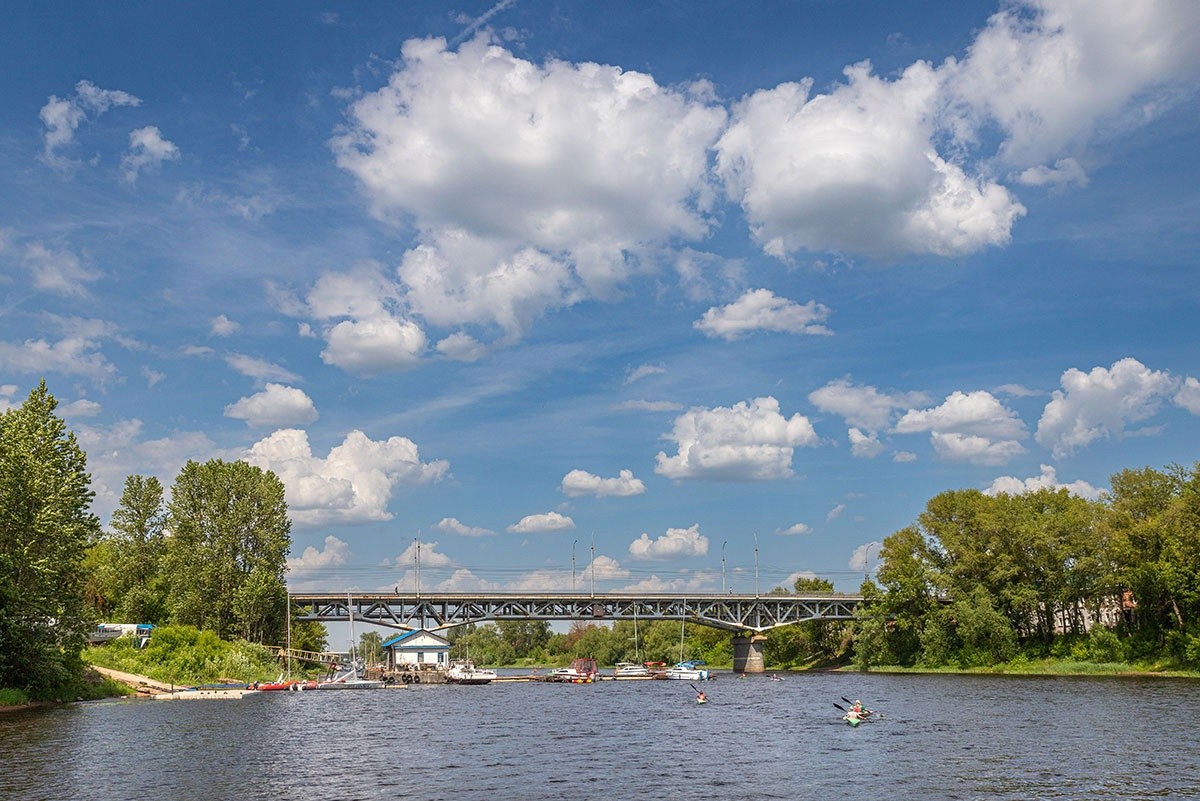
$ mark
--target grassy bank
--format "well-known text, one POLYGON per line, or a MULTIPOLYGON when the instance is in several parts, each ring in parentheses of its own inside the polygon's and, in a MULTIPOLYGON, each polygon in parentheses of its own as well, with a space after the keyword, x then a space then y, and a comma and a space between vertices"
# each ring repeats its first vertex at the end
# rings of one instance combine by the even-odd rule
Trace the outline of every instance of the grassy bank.
POLYGON ((9 688, 0 688, 0 711, 50 703, 62 703, 70 701, 87 701, 121 697, 132 694, 133 690, 120 683, 99 675, 96 671, 85 670, 78 680, 63 688, 53 698, 39 699, 32 698, 21 689, 9 688))
POLYGON ((183 626, 163 626, 155 629, 153 636, 144 649, 138 649, 132 638, 119 638, 104 644, 85 649, 83 659, 90 664, 149 677, 161 682, 185 685, 209 683, 227 680, 242 682, 267 681, 279 676, 280 665, 272 649, 242 641, 230 642, 221 640, 214 633, 183 626))
MULTIPOLYGON (((874 666, 863 672, 880 673, 938 674, 1025 675, 1036 676, 1151 676, 1185 678, 1200 678, 1200 671, 1179 670, 1156 664, 1134 664, 1122 662, 1099 663, 1058 658, 1021 659, 1006 663, 982 667, 956 667, 950 666, 934 667, 874 666)), ((859 671, 854 666, 849 665, 839 669, 847 671, 859 671)))

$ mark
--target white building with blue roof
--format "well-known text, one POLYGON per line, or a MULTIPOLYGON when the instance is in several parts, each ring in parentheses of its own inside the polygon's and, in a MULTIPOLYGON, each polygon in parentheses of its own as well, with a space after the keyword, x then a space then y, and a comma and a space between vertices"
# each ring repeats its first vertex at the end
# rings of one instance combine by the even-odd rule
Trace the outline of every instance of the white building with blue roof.
POLYGON ((395 636, 383 642, 382 646, 386 655, 388 670, 410 670, 445 669, 449 663, 450 641, 432 632, 422 629, 409 631, 395 636))

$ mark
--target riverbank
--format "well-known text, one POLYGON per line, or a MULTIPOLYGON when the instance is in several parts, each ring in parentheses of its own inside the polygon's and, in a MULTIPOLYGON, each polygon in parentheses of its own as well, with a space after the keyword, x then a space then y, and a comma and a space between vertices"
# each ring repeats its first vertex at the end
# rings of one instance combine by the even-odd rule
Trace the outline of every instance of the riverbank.
POLYGON ((960 667, 874 666, 864 670, 850 665, 836 669, 843 672, 898 674, 950 674, 1034 676, 1152 677, 1200 679, 1200 671, 1191 671, 1116 663, 1079 662, 1067 660, 1046 659, 1042 660, 1028 660, 983 667, 960 667))
MULTIPOLYGON (((0 712, 9 712, 61 705, 66 703, 107 699, 127 696, 136 693, 136 685, 111 676, 106 672, 96 668, 87 668, 82 674, 61 697, 32 699, 23 691, 11 688, 0 688, 0 712)), ((130 676, 132 682, 145 678, 130 676)))

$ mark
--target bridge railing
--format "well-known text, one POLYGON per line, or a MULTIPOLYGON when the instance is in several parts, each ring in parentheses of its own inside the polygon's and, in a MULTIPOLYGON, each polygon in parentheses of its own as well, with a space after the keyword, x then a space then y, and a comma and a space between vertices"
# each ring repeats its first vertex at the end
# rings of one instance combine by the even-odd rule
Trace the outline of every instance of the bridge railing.
POLYGON ((298 615, 293 619, 329 622, 353 620, 401 630, 425 629, 435 631, 472 623, 502 620, 681 620, 734 632, 759 632, 813 620, 852 620, 863 596, 835 593, 813 593, 801 595, 743 595, 712 593, 679 594, 593 593, 308 593, 298 592, 289 594, 298 615))

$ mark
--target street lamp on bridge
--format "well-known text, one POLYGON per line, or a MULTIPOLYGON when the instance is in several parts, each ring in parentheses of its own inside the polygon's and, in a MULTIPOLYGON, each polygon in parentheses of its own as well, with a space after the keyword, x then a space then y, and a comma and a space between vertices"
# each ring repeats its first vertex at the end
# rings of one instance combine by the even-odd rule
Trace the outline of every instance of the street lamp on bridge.
POLYGON ((727 541, 723 541, 722 545, 721 554, 722 576, 722 594, 726 594, 726 569, 725 548, 727 544, 727 541))
POLYGON ((757 535, 755 532, 754 536, 755 546, 754 550, 755 560, 755 595, 757 599, 759 596, 759 575, 758 552, 758 544, 757 535))
POLYGON ((414 554, 415 566, 416 597, 420 598, 420 541, 418 537, 414 538, 415 548, 414 554))
POLYGON ((876 546, 877 550, 882 545, 877 541, 873 541, 867 545, 864 553, 866 572, 864 578, 865 581, 870 579, 871 568, 870 555, 871 548, 876 546))

